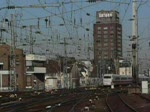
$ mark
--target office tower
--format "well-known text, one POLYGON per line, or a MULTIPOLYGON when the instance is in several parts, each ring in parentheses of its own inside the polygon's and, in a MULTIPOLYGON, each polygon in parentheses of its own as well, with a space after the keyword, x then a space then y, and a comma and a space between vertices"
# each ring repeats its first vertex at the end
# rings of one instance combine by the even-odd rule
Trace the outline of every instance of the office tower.
POLYGON ((94 25, 94 61, 97 66, 101 66, 97 68, 99 68, 103 69, 105 72, 102 73, 106 73, 107 69, 114 69, 111 67, 113 63, 115 67, 115 71, 117 72, 116 67, 117 67, 117 63, 116 63, 119 58, 122 57, 122 26, 119 21, 119 12, 113 10, 111 11, 97 11, 96 14, 96 23, 94 25), (104 69, 105 67, 105 71, 104 69))

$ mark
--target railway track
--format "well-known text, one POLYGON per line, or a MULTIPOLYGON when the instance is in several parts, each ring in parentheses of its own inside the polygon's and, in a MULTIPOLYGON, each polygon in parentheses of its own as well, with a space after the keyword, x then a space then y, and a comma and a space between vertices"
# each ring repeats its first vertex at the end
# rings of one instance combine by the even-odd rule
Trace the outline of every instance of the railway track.
POLYGON ((107 95, 106 100, 106 104, 109 109, 109 112, 149 112, 150 108, 150 98, 146 97, 145 95, 139 94, 124 94, 118 93, 114 93, 110 95, 107 95))
POLYGON ((125 101, 124 100, 124 99, 120 97, 121 96, 117 94, 119 93, 116 93, 112 96, 113 95, 109 96, 109 94, 106 98, 106 103, 110 111, 111 112, 138 112, 135 108, 130 105, 125 101))
POLYGON ((18 101, 11 103, 7 103, 3 105, 0 106, 0 110, 3 112, 18 112, 23 111, 25 112, 30 111, 32 112, 34 110, 39 110, 39 111, 43 110, 44 107, 44 110, 47 105, 54 105, 62 101, 62 100, 66 100, 68 97, 71 98, 73 97, 71 93, 71 95, 64 94, 66 95, 54 95, 54 96, 52 95, 40 96, 33 98, 28 99, 23 101, 18 101))
POLYGON ((122 95, 123 99, 127 101, 125 102, 127 102, 131 105, 137 110, 139 111, 137 112, 149 112, 150 108, 150 96, 149 98, 145 96, 148 96, 144 94, 134 94, 132 95, 131 95, 127 97, 126 95, 122 95))
POLYGON ((101 88, 98 88, 94 89, 86 89, 66 90, 61 90, 56 93, 56 94, 44 93, 23 97, 25 98, 21 101, 15 100, 17 101, 4 102, 0 104, 0 112, 83 112, 87 111, 92 112, 149 112, 150 108, 150 97, 145 95, 137 94, 127 94, 124 90, 120 89, 101 88))
POLYGON ((54 107, 60 108, 65 107, 69 107, 70 104, 70 110, 68 112, 71 110, 73 110, 74 105, 82 99, 87 95, 91 94, 91 92, 89 91, 69 91, 67 92, 59 92, 59 93, 55 95, 47 94, 43 94, 36 96, 32 97, 32 96, 27 99, 23 99, 22 101, 5 102, 0 105, 0 111, 3 112, 21 112, 19 111, 26 112, 46 112, 52 109, 52 107, 54 111, 54 107))

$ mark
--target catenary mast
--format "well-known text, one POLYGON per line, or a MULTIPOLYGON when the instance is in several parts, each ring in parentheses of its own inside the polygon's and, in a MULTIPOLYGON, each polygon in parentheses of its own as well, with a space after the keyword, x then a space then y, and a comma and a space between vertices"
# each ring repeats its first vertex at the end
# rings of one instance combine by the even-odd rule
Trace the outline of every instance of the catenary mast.
POLYGON ((137 0, 133 0, 132 3, 132 17, 133 15, 132 20, 132 74, 134 81, 135 84, 137 84, 138 74, 138 17, 137 12, 138 14, 137 7, 137 0))

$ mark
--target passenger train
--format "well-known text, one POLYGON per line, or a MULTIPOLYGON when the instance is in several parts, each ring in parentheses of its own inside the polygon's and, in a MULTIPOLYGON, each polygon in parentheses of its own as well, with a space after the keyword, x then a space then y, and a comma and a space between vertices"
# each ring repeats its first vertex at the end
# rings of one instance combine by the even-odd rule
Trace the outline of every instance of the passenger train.
MULTIPOLYGON (((103 86, 108 86, 115 85, 113 86, 120 85, 128 85, 132 84, 133 80, 132 76, 125 75, 111 74, 104 74, 103 79, 103 86)), ((140 85, 141 81, 150 81, 150 77, 143 76, 139 76, 138 78, 138 82, 140 85)))

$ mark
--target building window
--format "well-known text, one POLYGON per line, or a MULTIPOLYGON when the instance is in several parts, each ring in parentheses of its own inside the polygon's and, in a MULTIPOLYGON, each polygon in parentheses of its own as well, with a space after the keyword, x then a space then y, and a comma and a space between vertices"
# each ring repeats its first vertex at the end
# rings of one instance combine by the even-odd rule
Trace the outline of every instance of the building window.
POLYGON ((108 57, 109 56, 104 56, 104 59, 107 59, 108 57))
POLYGON ((105 55, 108 55, 108 52, 106 51, 105 50, 103 54, 105 55))
POLYGON ((121 39, 118 39, 117 42, 120 43, 121 43, 121 39))
POLYGON ((104 34, 108 34, 108 31, 104 31, 104 34))
POLYGON ((97 46, 100 47, 101 47, 101 43, 98 43, 97 46))
POLYGON ((103 35, 103 38, 108 38, 108 35, 103 35))
POLYGON ((112 26, 110 26, 111 31, 113 29, 115 28, 112 26))
POLYGON ((121 48, 118 48, 118 51, 121 51, 121 48))
POLYGON ((111 46, 114 46, 114 43, 110 43, 111 46))
POLYGON ((121 56, 121 52, 118 52, 118 55, 121 56))
POLYGON ((96 28, 99 30, 101 30, 101 27, 96 28))
POLYGON ((118 43, 118 46, 121 47, 121 45, 122 44, 118 43))
POLYGON ((108 43, 104 43, 104 46, 108 46, 108 43))
POLYGON ((119 36, 118 34, 118 38, 121 38, 120 34, 119 36))
POLYGON ((107 27, 102 28, 105 30, 106 30, 109 28, 107 27))
POLYGON ((104 50, 108 50, 108 46, 106 46, 102 49, 104 50))
POLYGON ((3 65, 0 65, 0 70, 3 70, 3 65))
POLYGON ((114 38, 114 35, 110 35, 110 38, 114 38))
POLYGON ((110 34, 114 34, 114 31, 110 31, 110 34))
POLYGON ((100 55, 99 54, 98 59, 101 59, 103 57, 100 55))
POLYGON ((27 86, 31 86, 32 84, 31 76, 26 76, 27 80, 26 84, 27 86))
POLYGON ((102 39, 98 38, 97 37, 96 42, 100 42, 101 40, 102 39))
POLYGON ((101 38, 103 36, 99 35, 98 34, 98 38, 101 38))
POLYGON ((116 29, 120 31, 122 29, 119 27, 116 29))
POLYGON ((99 51, 99 55, 102 55, 102 51, 100 49, 99 51))
POLYGON ((108 43, 108 38, 104 39, 105 44, 107 41, 108 43))
POLYGON ((101 34, 101 31, 98 31, 98 34, 101 34))
POLYGON ((113 42, 114 40, 115 39, 110 39, 110 42, 113 42))
POLYGON ((120 33, 122 32, 118 31, 118 35, 122 34, 120 33))
POLYGON ((113 47, 109 48, 112 50, 113 53, 114 49, 113 47))

